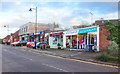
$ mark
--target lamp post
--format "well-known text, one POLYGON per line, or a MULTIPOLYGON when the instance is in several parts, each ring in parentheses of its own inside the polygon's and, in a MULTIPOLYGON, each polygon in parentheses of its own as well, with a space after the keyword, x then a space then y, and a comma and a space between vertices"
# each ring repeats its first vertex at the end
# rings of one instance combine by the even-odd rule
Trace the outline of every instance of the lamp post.
POLYGON ((93 18, 93 13, 91 12, 89 12, 91 16, 91 24, 92 26, 93 18))
POLYGON ((36 18, 35 23, 36 21, 35 26, 35 50, 36 48, 36 39, 37 27, 37 7, 35 8, 30 8, 29 11, 33 11, 31 10, 34 9, 36 10, 36 18))
POLYGON ((3 26, 8 28, 7 31, 9 36, 9 23, 8 26, 6 25, 3 26))
POLYGON ((5 25, 3 26, 8 28, 7 31, 9 36, 9 24, 7 25, 5 25))

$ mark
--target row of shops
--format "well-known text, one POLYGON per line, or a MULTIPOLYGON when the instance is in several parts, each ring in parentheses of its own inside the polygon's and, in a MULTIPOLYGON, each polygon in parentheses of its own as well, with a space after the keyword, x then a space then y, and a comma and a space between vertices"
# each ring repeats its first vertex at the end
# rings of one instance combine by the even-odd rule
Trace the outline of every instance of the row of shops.
MULTIPOLYGON (((100 40, 102 40, 101 37, 102 35, 106 40, 105 36, 103 36, 101 32, 99 31, 102 31, 100 26, 92 26, 90 27, 89 27, 77 29, 70 30, 64 31, 48 32, 39 32, 35 34, 35 33, 24 35, 23 34, 22 39, 23 39, 27 41, 35 41, 35 37, 36 39, 36 41, 39 42, 47 42, 50 46, 52 48, 57 48, 58 46, 58 42, 62 48, 71 49, 79 49, 89 51, 101 51, 101 49, 106 49, 107 46, 103 47, 104 48, 100 47, 101 45, 100 40), (101 34, 99 34, 100 32, 101 34)), ((102 42, 104 42, 103 40, 102 42)), ((103 44, 104 46, 104 43, 103 44)))
POLYGON ((20 40, 28 42, 29 41, 35 41, 36 39, 36 42, 45 42, 49 43, 49 33, 47 32, 48 33, 43 32, 40 32, 36 33, 28 34, 20 36, 20 40))
POLYGON ((82 28, 83 29, 72 30, 56 33, 54 33, 50 34, 49 41, 50 39, 49 43, 51 47, 57 47, 57 44, 60 43, 60 44, 63 48, 74 49, 83 49, 89 51, 94 51, 92 50, 97 51, 99 51, 99 27, 95 26, 94 27, 82 28))

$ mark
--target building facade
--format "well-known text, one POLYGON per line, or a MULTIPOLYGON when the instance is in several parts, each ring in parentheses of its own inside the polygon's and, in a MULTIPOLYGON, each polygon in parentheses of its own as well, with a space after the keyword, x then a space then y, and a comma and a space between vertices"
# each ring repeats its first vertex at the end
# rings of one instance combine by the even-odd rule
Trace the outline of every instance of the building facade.
POLYGON ((3 42, 4 44, 8 44, 9 46, 10 42, 10 35, 7 35, 4 39, 3 37, 3 42))
POLYGON ((19 30, 14 33, 11 33, 10 38, 10 43, 16 42, 19 41, 19 30))
POLYGON ((49 44, 51 48, 57 48, 58 46, 58 42, 62 48, 63 46, 63 32, 50 32, 49 37, 49 44))
POLYGON ((19 36, 20 41, 35 41, 35 39, 40 42, 40 41, 44 41, 44 32, 50 29, 50 25, 48 24, 43 24, 37 23, 37 27, 36 34, 35 31, 35 25, 36 23, 28 22, 30 23, 27 23, 21 26, 20 29, 19 35, 20 37, 19 36))
POLYGON ((106 29, 104 28, 102 27, 104 26, 92 26, 90 27, 83 28, 67 31, 65 31, 63 35, 63 46, 64 48, 73 49, 82 49, 88 51, 95 51, 97 52, 102 51, 107 49, 108 45, 111 41, 107 40, 107 36, 105 36, 105 33, 108 33, 106 29))

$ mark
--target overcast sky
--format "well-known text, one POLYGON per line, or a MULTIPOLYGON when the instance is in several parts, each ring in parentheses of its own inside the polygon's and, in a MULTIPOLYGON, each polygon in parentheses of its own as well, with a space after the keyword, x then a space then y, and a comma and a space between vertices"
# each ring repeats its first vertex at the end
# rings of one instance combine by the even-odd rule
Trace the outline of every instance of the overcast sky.
POLYGON ((13 2, 2 2, 0 5, 0 38, 2 38, 6 36, 7 34, 7 28, 3 27, 4 25, 8 25, 9 23, 9 30, 10 33, 14 32, 19 29, 20 25, 27 24, 25 23, 31 22, 35 22, 35 10, 31 11, 33 12, 28 11, 30 7, 35 8, 37 5, 38 11, 38 22, 41 23, 46 23, 44 24, 56 22, 57 23, 63 28, 69 27, 75 25, 80 25, 84 24, 85 25, 89 25, 91 22, 91 17, 90 12, 94 13, 93 14, 93 23, 96 20, 100 20, 100 18, 109 19, 118 19, 118 3, 116 2, 39 2, 27 2, 19 1, 15 1, 13 2))

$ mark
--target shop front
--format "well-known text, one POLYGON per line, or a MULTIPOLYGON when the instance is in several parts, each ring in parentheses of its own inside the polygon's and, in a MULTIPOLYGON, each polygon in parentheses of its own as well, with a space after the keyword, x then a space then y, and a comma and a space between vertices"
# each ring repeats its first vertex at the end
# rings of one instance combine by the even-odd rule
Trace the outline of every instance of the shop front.
POLYGON ((87 50, 88 51, 98 51, 99 50, 98 46, 99 47, 98 43, 99 45, 99 27, 90 27, 88 28, 80 29, 78 32, 78 48, 87 50))
POLYGON ((41 34, 44 32, 37 32, 39 33, 35 33, 29 34, 29 41, 35 41, 35 38, 36 38, 36 42, 40 42, 41 34), (35 36, 36 36, 36 37, 35 37, 35 36))
POLYGON ((68 31, 64 32, 64 38, 63 36, 64 43, 63 44, 64 48, 77 49, 83 49, 87 51, 99 51, 99 27, 93 26, 94 27, 83 28, 78 30, 68 31))
POLYGON ((49 33, 45 33, 45 41, 49 46, 49 33))
POLYGON ((28 35, 26 34, 27 35, 23 35, 20 37, 20 41, 26 41, 27 43, 28 39, 28 35))
POLYGON ((49 40, 49 44, 51 48, 56 48, 59 42, 60 44, 60 46, 63 47, 63 32, 53 32, 55 33, 50 33, 49 40))
POLYGON ((65 48, 76 48, 77 50, 77 40, 78 30, 73 30, 71 31, 66 31, 64 32, 63 41, 64 41, 63 46, 65 48))

